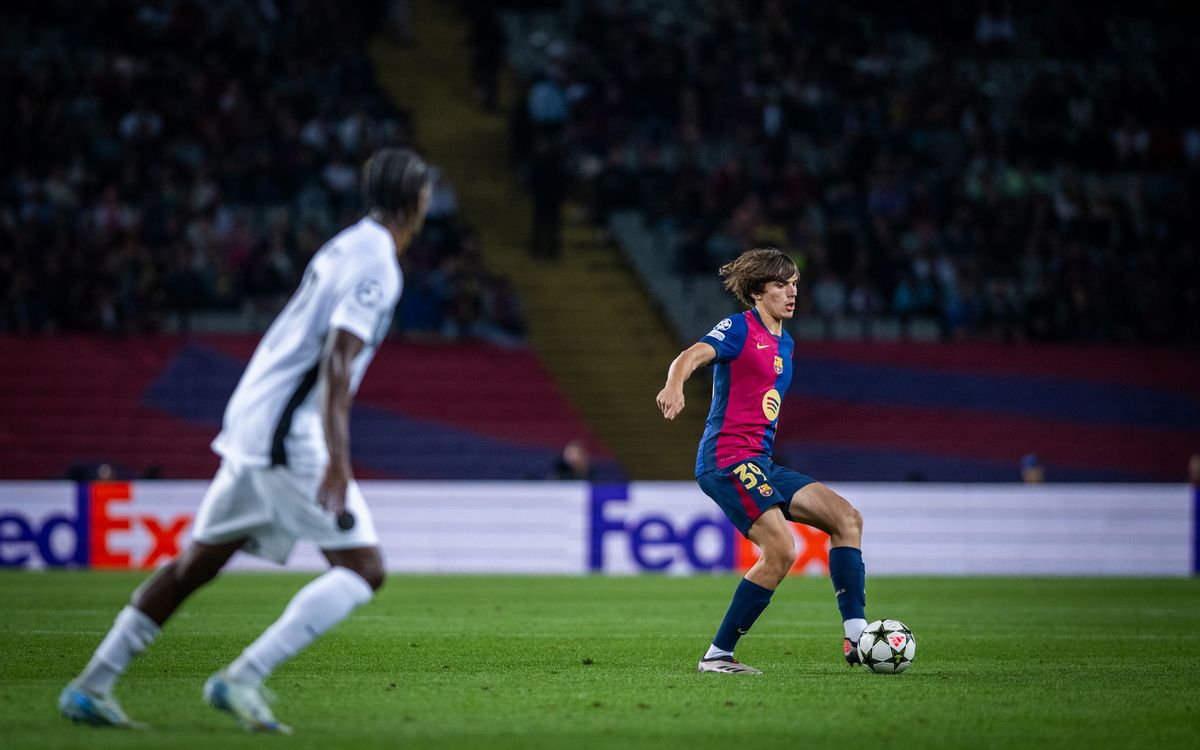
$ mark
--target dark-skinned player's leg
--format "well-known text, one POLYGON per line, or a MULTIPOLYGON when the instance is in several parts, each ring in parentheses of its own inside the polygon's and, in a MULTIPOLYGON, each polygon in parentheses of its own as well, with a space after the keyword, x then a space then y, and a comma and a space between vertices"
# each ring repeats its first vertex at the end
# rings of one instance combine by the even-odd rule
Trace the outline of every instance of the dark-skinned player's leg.
POLYGON ((161 627, 191 594, 214 578, 245 540, 239 540, 218 544, 192 543, 178 559, 160 568, 135 591, 129 604, 118 615, 112 627, 81 674, 63 690, 59 700, 60 711, 69 718, 81 722, 122 727, 139 726, 126 716, 112 696, 113 686, 133 658, 147 648, 159 634, 161 627))
POLYGON ((339 550, 321 550, 331 566, 343 567, 355 572, 369 584, 373 591, 378 591, 383 585, 385 578, 384 564, 382 555, 378 547, 363 547, 358 548, 339 550))
POLYGON ((131 604, 160 626, 164 624, 186 598, 214 578, 238 549, 244 544, 245 539, 220 544, 192 543, 179 558, 160 568, 135 591, 131 604))
POLYGON ((346 617, 357 607, 368 602, 384 580, 384 568, 382 556, 377 546, 322 551, 331 566, 330 570, 309 583, 294 596, 281 616, 233 662, 225 672, 226 677, 235 682, 257 686, 284 661, 293 656, 346 617))

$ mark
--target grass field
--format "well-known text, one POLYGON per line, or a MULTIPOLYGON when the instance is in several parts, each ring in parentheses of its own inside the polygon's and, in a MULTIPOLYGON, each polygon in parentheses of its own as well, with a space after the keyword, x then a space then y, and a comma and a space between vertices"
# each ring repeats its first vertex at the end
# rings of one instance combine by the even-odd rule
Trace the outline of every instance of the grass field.
POLYGON ((116 691, 128 713, 152 726, 144 731, 95 730, 59 719, 54 704, 59 689, 83 664, 142 575, 86 572, 0 573, 0 748, 22 748, 412 748, 727 748, 1194 747, 1200 724, 1200 643, 1187 635, 1200 619, 1200 581, 1184 579, 877 578, 870 581, 868 616, 901 618, 913 629, 918 643, 917 661, 903 676, 875 675, 847 668, 840 658, 840 628, 827 579, 789 579, 737 654, 766 673, 761 676, 695 674, 695 666, 727 604, 735 578, 393 577, 375 601, 275 674, 269 683, 279 696, 275 713, 297 729, 294 737, 249 735, 199 701, 201 683, 271 622, 308 575, 230 574, 200 593, 181 610, 152 649, 136 662, 116 691))

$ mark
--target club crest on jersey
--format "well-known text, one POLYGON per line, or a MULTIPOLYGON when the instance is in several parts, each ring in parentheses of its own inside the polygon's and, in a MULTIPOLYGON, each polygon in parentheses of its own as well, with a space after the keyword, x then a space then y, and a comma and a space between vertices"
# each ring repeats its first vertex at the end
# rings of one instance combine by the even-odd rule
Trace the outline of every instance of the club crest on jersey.
POLYGON ((781 403, 781 398, 779 392, 775 389, 770 389, 764 395, 762 401, 762 409, 764 414, 769 420, 774 421, 778 416, 781 403))
POLYGON ((359 283, 355 290, 355 296, 358 303, 365 307, 375 307, 382 301, 383 293, 381 285, 376 281, 372 279, 367 279, 359 283))
POLYGON ((762 496, 767 497, 773 494, 773 488, 768 484, 764 483, 759 486, 758 490, 762 496))
POLYGON ((783 370, 783 361, 781 356, 776 355, 773 361, 773 365, 774 371, 778 374, 782 374, 783 370))

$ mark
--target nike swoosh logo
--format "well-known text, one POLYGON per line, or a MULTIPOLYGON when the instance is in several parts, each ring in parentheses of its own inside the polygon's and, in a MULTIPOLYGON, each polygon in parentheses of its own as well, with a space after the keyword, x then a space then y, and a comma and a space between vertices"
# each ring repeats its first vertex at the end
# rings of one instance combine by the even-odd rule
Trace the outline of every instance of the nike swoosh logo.
POLYGON ((771 345, 767 344, 756 343, 757 350, 758 349, 762 349, 767 348, 771 345))

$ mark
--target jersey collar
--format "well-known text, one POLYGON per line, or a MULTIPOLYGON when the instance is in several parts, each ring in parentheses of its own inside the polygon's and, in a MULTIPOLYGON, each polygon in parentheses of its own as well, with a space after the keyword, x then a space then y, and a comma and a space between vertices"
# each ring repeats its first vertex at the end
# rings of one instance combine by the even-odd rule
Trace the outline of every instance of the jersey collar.
POLYGON ((769 335, 779 340, 782 340, 782 332, 778 335, 771 332, 769 328, 766 327, 756 307, 751 307, 750 311, 761 328, 769 335))

